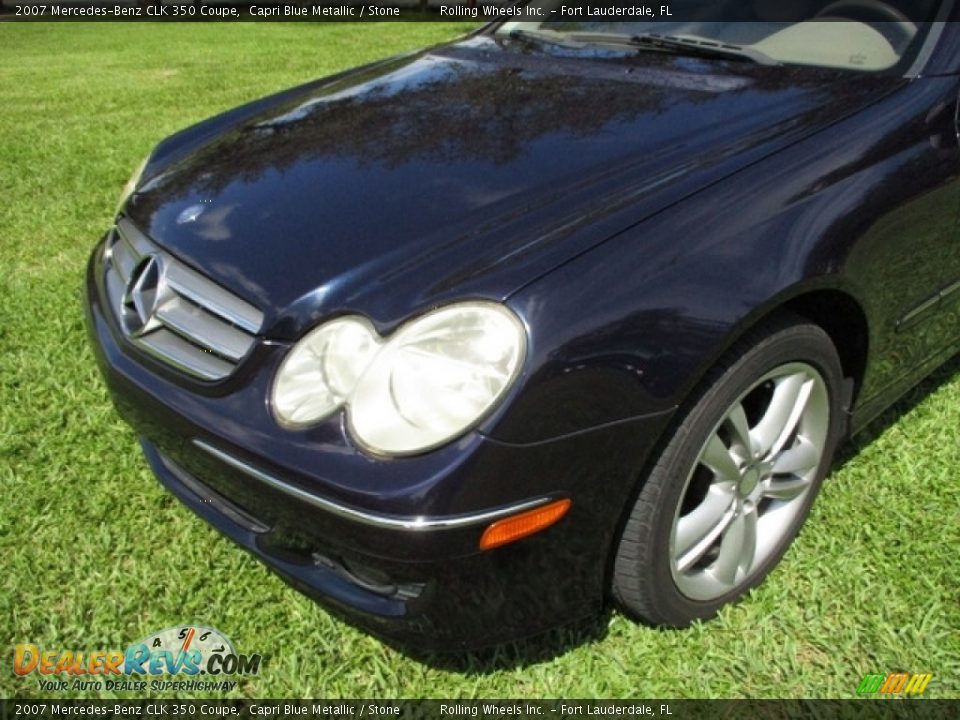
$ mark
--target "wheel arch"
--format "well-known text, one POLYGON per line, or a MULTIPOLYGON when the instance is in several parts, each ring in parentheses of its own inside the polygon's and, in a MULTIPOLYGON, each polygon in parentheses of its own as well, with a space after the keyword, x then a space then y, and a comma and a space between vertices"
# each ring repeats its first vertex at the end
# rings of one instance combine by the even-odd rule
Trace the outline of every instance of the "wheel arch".
POLYGON ((748 335, 764 325, 772 323, 783 315, 799 317, 819 327, 827 333, 838 353, 844 378, 851 381, 850 394, 847 399, 851 410, 864 383, 870 353, 871 329, 867 314, 855 295, 835 284, 826 286, 822 279, 786 289, 755 309, 733 325, 721 347, 705 360, 680 395, 676 407, 681 410, 703 390, 703 386, 711 371, 748 335))
POLYGON ((853 381, 853 395, 849 400, 854 401, 863 384, 869 353, 870 335, 867 317, 860 303, 850 294, 836 289, 821 289, 804 293, 791 299, 775 308, 774 312, 791 312, 804 318, 823 329, 829 336, 839 355, 844 376, 853 381))

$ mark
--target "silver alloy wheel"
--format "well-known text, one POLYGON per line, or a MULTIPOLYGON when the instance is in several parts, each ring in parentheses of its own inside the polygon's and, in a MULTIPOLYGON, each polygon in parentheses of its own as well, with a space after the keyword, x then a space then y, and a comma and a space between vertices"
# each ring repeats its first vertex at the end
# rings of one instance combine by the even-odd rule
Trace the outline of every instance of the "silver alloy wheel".
POLYGON ((675 514, 670 539, 670 562, 673 579, 681 593, 695 601, 712 601, 744 585, 785 540, 789 540, 817 474, 829 434, 830 405, 826 383, 820 373, 809 364, 797 362, 783 365, 766 374, 731 406, 709 436, 685 482, 675 514))

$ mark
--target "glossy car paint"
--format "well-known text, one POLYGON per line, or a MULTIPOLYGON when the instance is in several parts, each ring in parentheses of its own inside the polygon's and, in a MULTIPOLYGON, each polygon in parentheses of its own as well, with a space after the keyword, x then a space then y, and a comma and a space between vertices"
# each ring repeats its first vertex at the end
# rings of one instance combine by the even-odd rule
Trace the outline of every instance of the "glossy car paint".
POLYGON ((415 644, 445 647, 494 643, 599 611, 604 601, 607 563, 625 511, 670 420, 723 352, 760 319, 785 307, 823 325, 838 344, 850 385, 850 428, 856 430, 960 346, 960 274, 957 31, 948 23, 920 77, 883 77, 644 54, 603 53, 579 58, 481 34, 455 44, 368 66, 254 103, 173 136, 158 147, 125 214, 165 249, 265 312, 263 336, 233 376, 217 384, 194 381, 132 349, 103 305, 102 256, 95 250, 88 275, 90 330, 117 407, 142 435, 152 468, 189 506, 301 587, 374 631, 415 644), (307 330, 340 314, 360 313, 387 335, 403 321, 448 301, 474 298, 506 301, 529 328, 529 353, 520 380, 502 405, 475 430, 438 451, 400 460, 376 459, 359 451, 345 434, 342 414, 302 431, 281 430, 268 408, 268 388, 286 349, 307 330), (482 554, 475 549, 483 526, 429 532, 373 528, 304 506, 198 447, 197 440, 290 484, 347 506, 388 516, 449 518, 539 497, 572 497, 574 509, 557 526, 519 543, 482 554), (314 556, 345 561, 422 589, 414 600, 365 588, 314 556), (223 511, 223 498, 255 516, 254 529, 223 511), (173 462, 211 491, 208 498, 180 481, 173 462))

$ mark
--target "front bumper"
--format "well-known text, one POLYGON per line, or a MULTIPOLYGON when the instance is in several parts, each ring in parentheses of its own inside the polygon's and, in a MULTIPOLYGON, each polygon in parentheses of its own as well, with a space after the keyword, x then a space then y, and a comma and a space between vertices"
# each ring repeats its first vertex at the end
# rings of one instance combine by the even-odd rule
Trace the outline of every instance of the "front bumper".
POLYGON ((307 431, 289 432, 276 427, 266 407, 266 389, 285 348, 262 340, 232 378, 215 385, 201 385, 162 366, 126 342, 104 301, 101 248, 92 255, 87 274, 87 321, 96 357, 118 411, 137 431, 154 474, 187 506, 301 590, 371 632, 414 646, 447 650, 498 644, 599 612, 603 605, 610 551, 636 480, 653 443, 669 419, 669 413, 640 418, 545 442, 522 445, 507 444, 473 433, 440 450, 418 457, 392 461, 368 458, 350 444, 339 418, 307 431), (482 553, 477 547, 484 528, 500 515, 558 497, 571 497, 573 509, 558 524, 522 541, 482 553))

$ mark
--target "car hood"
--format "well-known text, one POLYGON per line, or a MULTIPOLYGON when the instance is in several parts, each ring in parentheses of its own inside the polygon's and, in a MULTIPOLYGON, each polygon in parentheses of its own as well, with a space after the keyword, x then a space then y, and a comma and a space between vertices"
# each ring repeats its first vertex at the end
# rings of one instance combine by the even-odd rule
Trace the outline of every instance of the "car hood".
POLYGON ((275 96, 216 118, 161 145, 148 168, 144 184, 128 203, 126 214, 164 248, 265 311, 264 334, 277 339, 294 339, 308 326, 335 312, 361 312, 384 330, 418 310, 458 297, 503 298, 564 262, 699 189, 865 106, 895 88, 900 80, 657 55, 533 50, 512 41, 480 36, 459 43, 387 61, 275 96))

